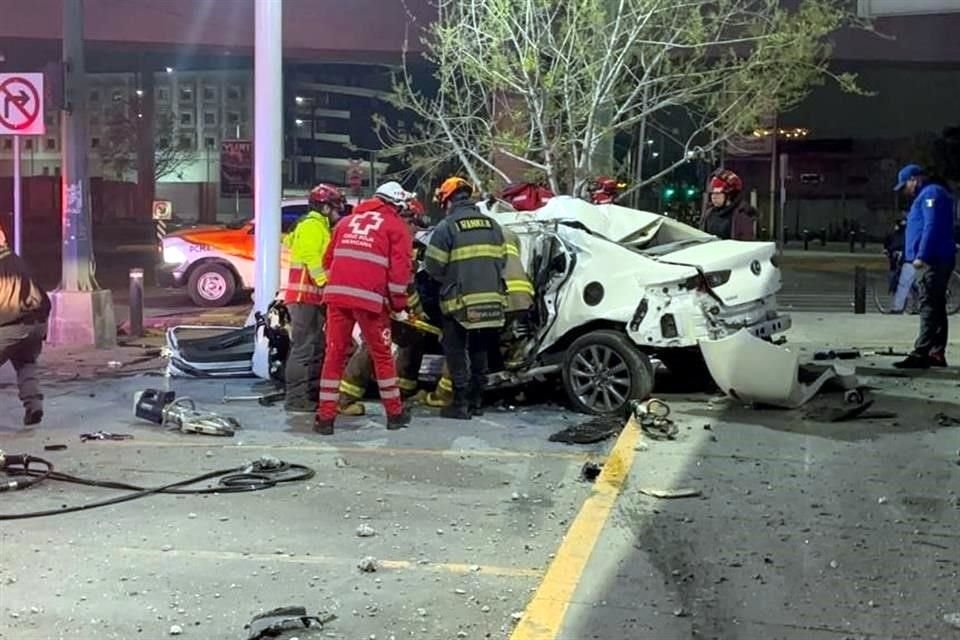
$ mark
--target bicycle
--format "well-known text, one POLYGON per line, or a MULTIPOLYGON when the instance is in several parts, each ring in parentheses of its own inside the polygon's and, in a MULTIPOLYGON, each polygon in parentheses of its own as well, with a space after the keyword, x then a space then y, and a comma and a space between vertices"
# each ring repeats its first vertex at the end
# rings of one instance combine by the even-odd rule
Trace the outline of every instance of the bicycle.
MULTIPOLYGON (((906 293, 902 308, 897 309, 896 296, 902 270, 904 266, 902 255, 898 252, 893 256, 896 267, 888 271, 885 276, 877 275, 873 277, 872 286, 876 308, 882 314, 915 314, 919 312, 918 295, 918 288, 915 279, 910 283, 909 289, 906 293)), ((960 272, 955 270, 948 281, 947 286, 947 315, 953 315, 960 312, 960 272)))

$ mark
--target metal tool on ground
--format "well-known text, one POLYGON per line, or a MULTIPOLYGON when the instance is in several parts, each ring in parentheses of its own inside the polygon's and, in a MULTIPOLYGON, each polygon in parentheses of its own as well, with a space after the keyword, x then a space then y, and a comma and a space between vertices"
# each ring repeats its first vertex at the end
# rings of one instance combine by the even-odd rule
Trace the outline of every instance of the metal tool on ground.
POLYGON ((262 406, 270 406, 285 399, 285 390, 278 390, 272 392, 260 394, 240 395, 231 396, 227 395, 223 396, 222 403, 245 402, 256 402, 262 406))
POLYGON ((676 424, 669 417, 671 410, 667 403, 660 399, 652 398, 645 401, 632 401, 630 405, 633 417, 640 425, 642 431, 651 438, 657 440, 673 440, 678 432, 676 424))
POLYGON ((121 434, 106 432, 99 430, 100 431, 89 433, 84 433, 80 435, 81 442, 85 442, 93 440, 114 440, 119 441, 133 439, 133 435, 129 434, 121 434))
POLYGON ((185 433, 194 433, 218 436, 231 436, 242 427, 234 418, 222 416, 214 412, 198 410, 194 401, 189 398, 176 399, 175 392, 169 391, 164 392, 154 389, 147 389, 135 394, 134 412, 137 417, 164 426, 171 426, 185 433))

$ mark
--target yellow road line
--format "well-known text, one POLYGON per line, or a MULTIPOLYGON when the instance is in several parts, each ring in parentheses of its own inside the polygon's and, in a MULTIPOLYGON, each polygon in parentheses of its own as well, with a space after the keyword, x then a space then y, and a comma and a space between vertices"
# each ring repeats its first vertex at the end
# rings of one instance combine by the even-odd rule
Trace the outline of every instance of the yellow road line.
POLYGON ((136 439, 110 442, 110 447, 179 447, 227 450, 259 450, 303 452, 314 452, 340 455, 345 454, 418 455, 448 457, 462 457, 521 458, 525 459, 538 458, 583 461, 600 457, 594 453, 529 452, 502 450, 479 450, 475 449, 453 450, 414 448, 328 446, 318 445, 252 444, 234 445, 222 445, 209 441, 156 441, 136 439))
POLYGON ((631 467, 635 454, 635 447, 640 436, 637 424, 631 419, 620 434, 589 496, 571 525, 541 583, 509 640, 555 640, 559 634, 572 598, 594 548, 605 526, 631 467))
MULTIPOLYGON (((355 565, 358 558, 297 554, 293 555, 283 554, 246 553, 220 550, 174 549, 167 551, 139 547, 111 546, 109 550, 113 553, 128 553, 133 555, 202 560, 234 560, 270 563, 321 565, 355 565)), ((543 576, 543 570, 515 567, 508 567, 492 565, 472 565, 460 563, 433 563, 423 564, 402 560, 379 560, 380 566, 385 569, 422 571, 433 573, 473 574, 500 577, 509 577, 538 578, 543 576)), ((47 544, 45 550, 59 549, 74 555, 83 550, 92 550, 92 548, 74 545, 65 546, 47 544)), ((5 541, 3 545, 6 550, 19 545, 25 552, 37 546, 5 541)))

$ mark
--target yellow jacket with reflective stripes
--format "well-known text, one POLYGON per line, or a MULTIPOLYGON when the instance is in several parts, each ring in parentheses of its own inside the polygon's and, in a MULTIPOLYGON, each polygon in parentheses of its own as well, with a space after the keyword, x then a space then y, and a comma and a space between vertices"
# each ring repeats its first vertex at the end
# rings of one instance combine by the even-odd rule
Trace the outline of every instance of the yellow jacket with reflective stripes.
POLYGON ((290 303, 322 304, 321 293, 328 278, 322 262, 331 240, 331 229, 329 219, 317 211, 311 211, 298 221, 294 228, 283 240, 290 253, 290 267, 284 297, 285 302, 290 303))
POLYGON ((511 230, 503 227, 506 249, 505 278, 507 297, 507 312, 516 312, 528 310, 533 306, 535 293, 533 285, 525 270, 521 256, 521 245, 519 237, 511 230))
POLYGON ((440 283, 441 311, 469 329, 503 327, 506 302, 505 273, 507 251, 502 229, 493 219, 480 213, 474 204, 465 199, 453 204, 446 218, 435 227, 425 253, 424 264, 429 275, 440 283))

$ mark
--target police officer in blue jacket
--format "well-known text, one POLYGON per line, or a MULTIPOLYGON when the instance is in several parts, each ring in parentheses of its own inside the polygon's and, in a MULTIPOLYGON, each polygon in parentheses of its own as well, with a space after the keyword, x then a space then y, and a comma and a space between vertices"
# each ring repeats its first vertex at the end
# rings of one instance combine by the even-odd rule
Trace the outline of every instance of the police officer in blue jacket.
POLYGON ((956 247, 953 236, 954 216, 954 200, 946 188, 930 179, 929 175, 918 165, 910 164, 901 169, 895 189, 913 200, 907 219, 904 253, 905 263, 911 263, 916 271, 920 320, 920 331, 912 353, 904 360, 895 364, 896 368, 917 369, 947 366, 945 354, 948 338, 948 318, 946 308, 948 282, 955 267, 956 247))

